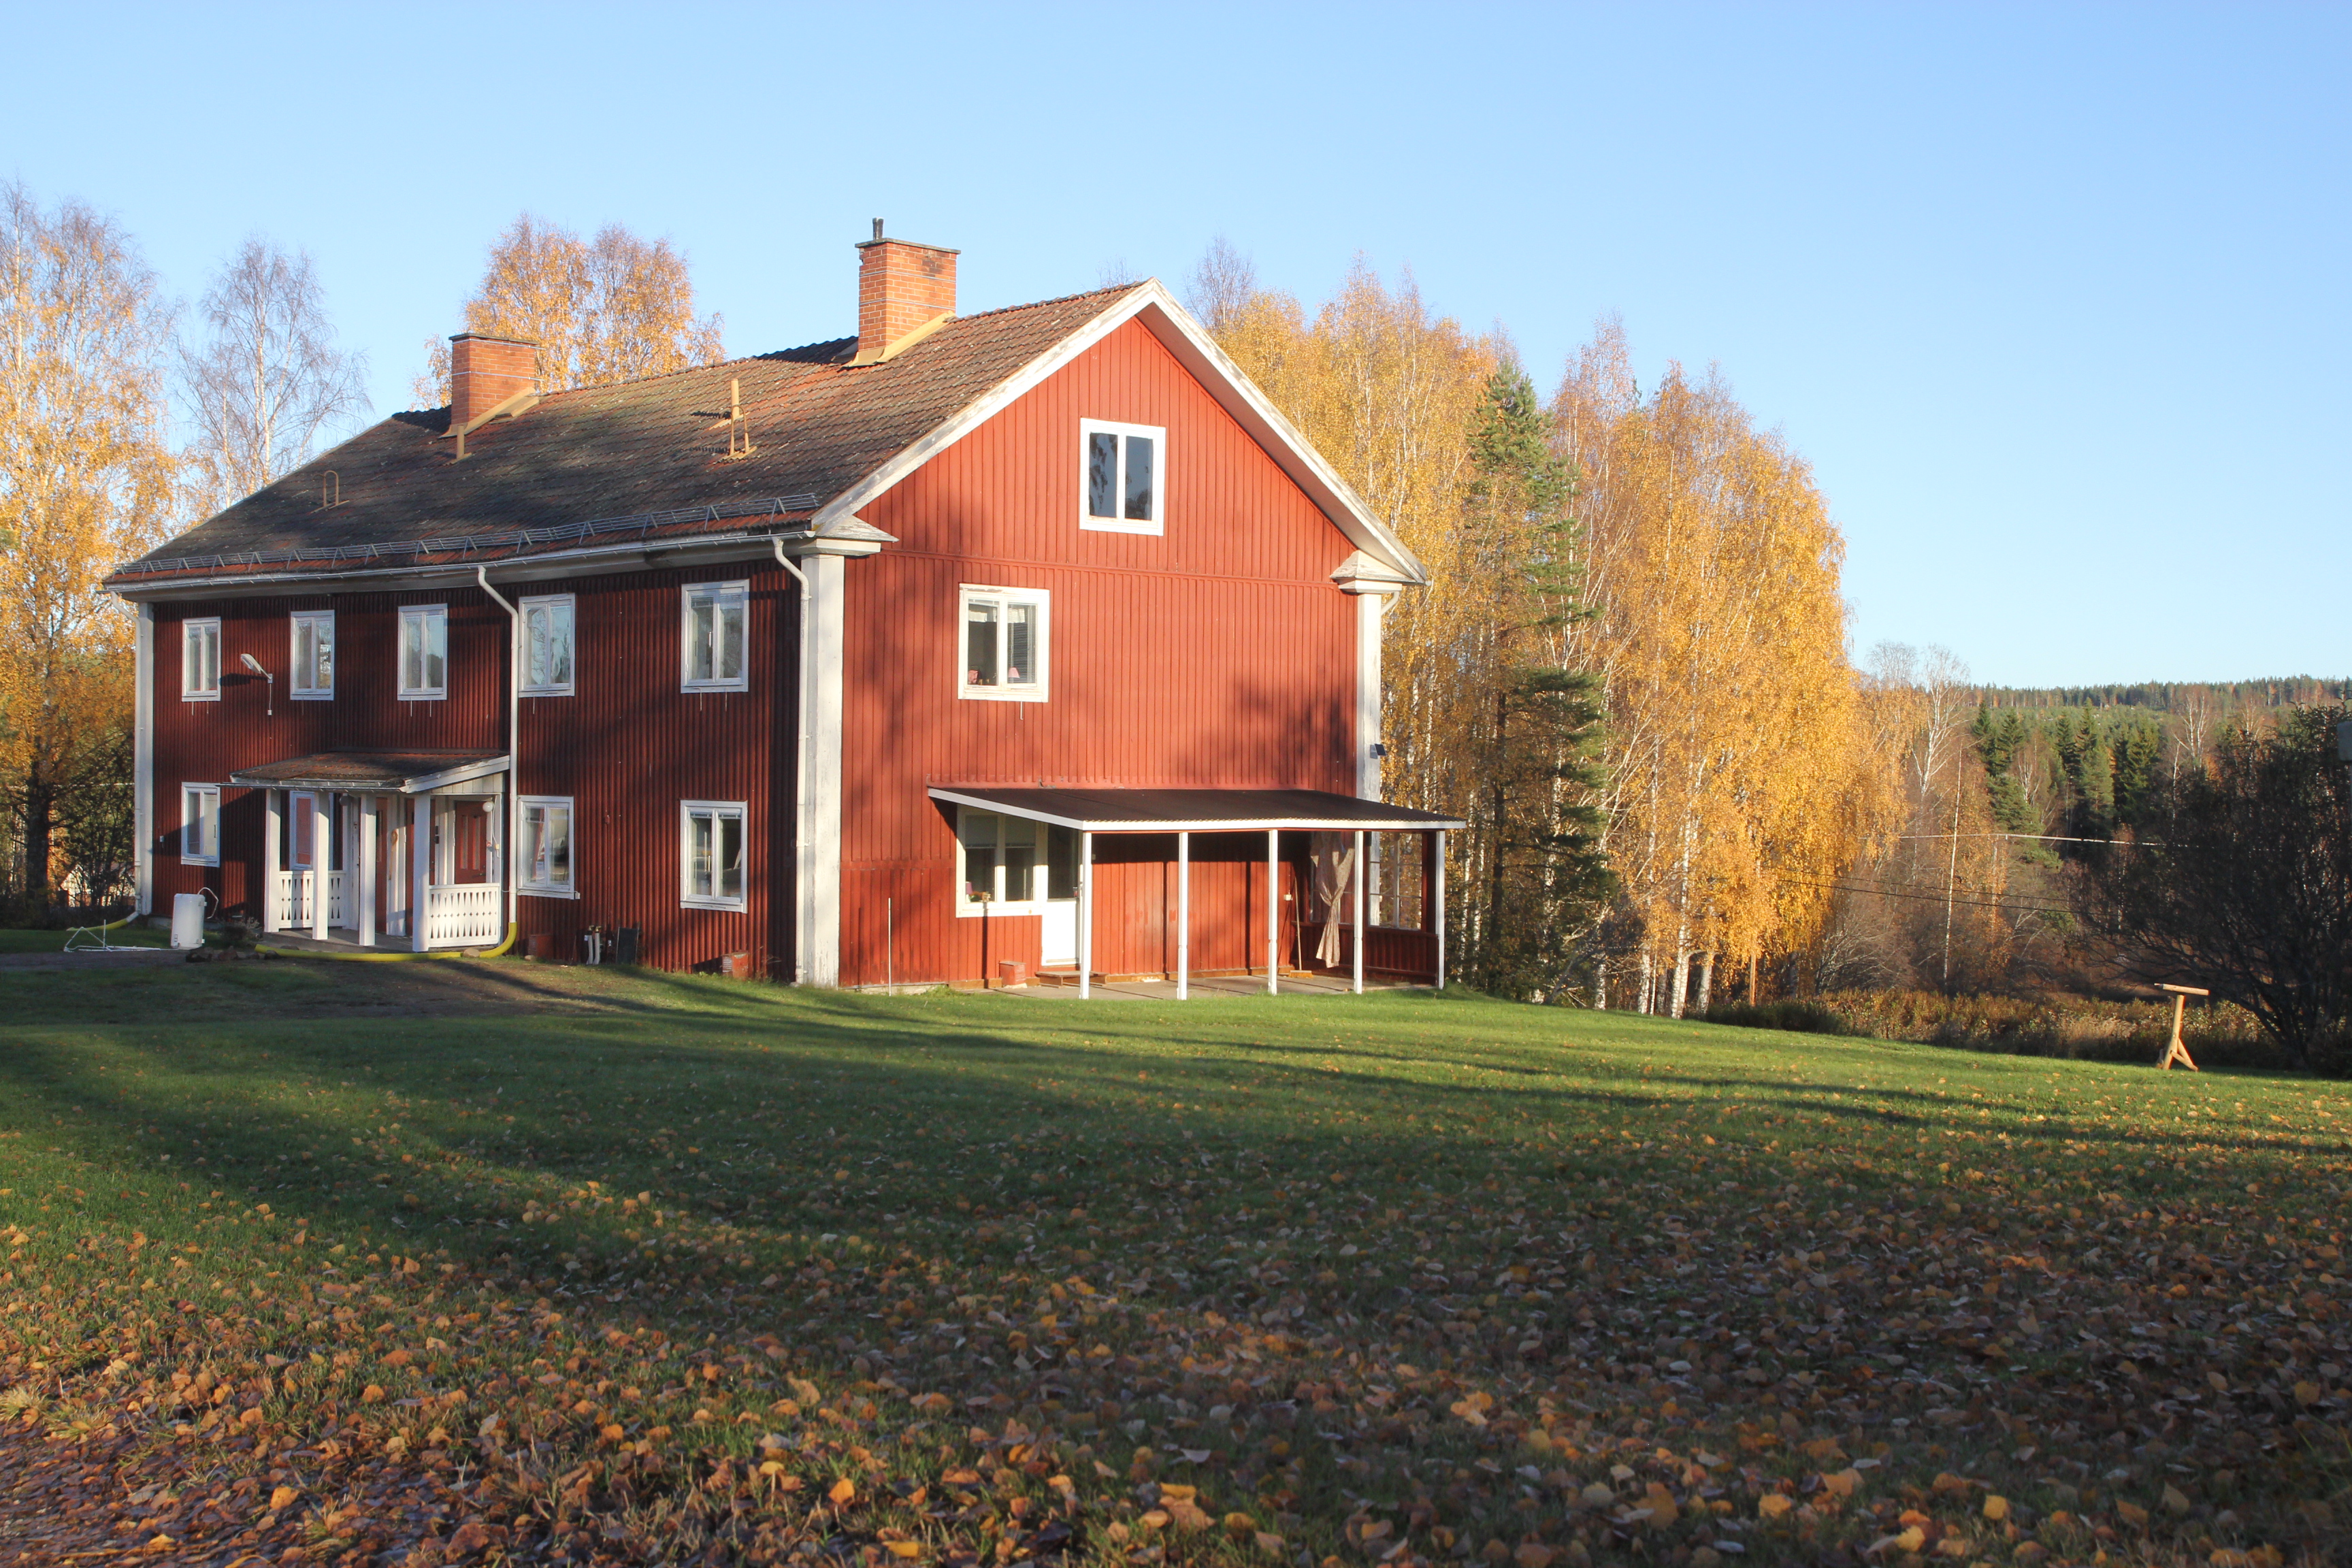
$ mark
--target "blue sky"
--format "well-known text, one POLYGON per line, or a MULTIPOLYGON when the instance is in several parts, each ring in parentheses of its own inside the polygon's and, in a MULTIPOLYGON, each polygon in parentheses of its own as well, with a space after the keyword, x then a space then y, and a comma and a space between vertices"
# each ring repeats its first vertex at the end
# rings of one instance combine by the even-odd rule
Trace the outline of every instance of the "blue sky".
POLYGON ((377 411, 403 407, 426 338, 453 331, 489 238, 521 209, 584 229, 612 219, 678 242, 737 353, 852 330, 854 244, 877 214, 906 237, 961 247, 967 310, 1090 288, 1113 266, 1180 282, 1215 234, 1253 256, 1264 281, 1315 300, 1332 290, 1357 253, 1387 274, 1410 266, 1433 306, 1475 328, 1506 326, 1547 388, 1600 312, 1622 312, 1646 384, 1668 358, 1719 367, 1752 410, 1811 460, 1846 536, 1853 642, 1944 643, 1985 679, 2021 684, 2347 674, 2352 508, 2341 473, 2352 408, 2347 258, 2352 10, 2312 6, 1571 6, 892 7, 887 26, 864 8, 485 5, 414 14, 356 7, 62 6, 6 0, 0 22, 18 65, 0 102, 0 174, 117 215, 183 298, 249 231, 312 251, 345 339, 370 353, 377 411))

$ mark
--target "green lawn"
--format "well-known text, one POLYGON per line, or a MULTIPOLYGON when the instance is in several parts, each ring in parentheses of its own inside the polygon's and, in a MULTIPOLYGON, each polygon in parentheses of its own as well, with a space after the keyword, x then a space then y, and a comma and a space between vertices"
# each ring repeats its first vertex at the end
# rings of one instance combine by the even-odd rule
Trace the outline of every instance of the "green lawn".
POLYGON ((2336 1550, 2345 1482, 2347 1095, 2336 1085, 2012 1058, 1506 1005, 1459 994, 1154 1004, 941 995, 889 999, 509 963, 371 966, 288 960, 68 975, 0 972, 0 1350, 17 1442, 121 1467, 99 1511, 197 1563, 304 1546, 317 1560, 435 1542, 448 1560, 778 1561, 818 1544, 867 1562, 1507 1560, 1545 1564, 1903 1560, 2267 1562, 2336 1550))
MULTIPOLYGON (((54 953, 62 952, 68 936, 67 931, 0 928, 0 955, 32 953, 54 953)), ((114 946, 163 947, 169 944, 169 932, 124 925, 111 928, 104 933, 102 940, 114 946)))

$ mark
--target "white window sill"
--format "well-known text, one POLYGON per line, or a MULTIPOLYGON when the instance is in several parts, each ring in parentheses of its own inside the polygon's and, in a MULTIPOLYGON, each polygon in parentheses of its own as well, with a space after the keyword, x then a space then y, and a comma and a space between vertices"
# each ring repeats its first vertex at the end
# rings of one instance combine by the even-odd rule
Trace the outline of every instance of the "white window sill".
POLYGON ((991 918, 1041 916, 1045 911, 1045 900, 1026 902, 959 903, 956 912, 958 918, 981 918, 984 913, 991 918))
POLYGON ((1098 518, 1087 514, 1081 517, 1081 530, 1087 531, 1098 531, 1150 536, 1161 536, 1164 532, 1163 525, 1156 521, 1148 522, 1098 518))
POLYGON ((527 686, 520 689, 519 695, 525 697, 569 697, 574 695, 574 688, 569 687, 557 688, 551 687, 534 688, 527 686))
POLYGON ((310 691, 298 690, 290 693, 289 700, 309 700, 330 701, 333 700, 334 694, 331 690, 319 691, 310 691))
POLYGON ((749 689, 748 680, 735 682, 682 683, 680 689, 682 694, 698 694, 746 692, 749 689))
POLYGON ((959 688, 959 695, 962 700, 971 700, 1043 703, 1049 699, 1045 690, 1016 690, 1008 689, 966 686, 959 688))
POLYGON ((446 691, 443 690, 403 690, 398 693, 398 701, 433 701, 446 700, 446 691))
POLYGON ((220 693, 214 691, 212 692, 184 692, 182 700, 191 702, 216 702, 220 700, 220 693))
POLYGON ((216 868, 219 864, 217 858, 194 858, 184 855, 179 858, 179 863, 184 866, 213 868, 216 868))
POLYGON ((520 896, 572 900, 576 900, 579 896, 576 891, 566 889, 525 885, 519 886, 517 891, 520 896))
POLYGON ((742 912, 747 910, 747 900, 682 896, 680 907, 686 909, 721 911, 742 912))

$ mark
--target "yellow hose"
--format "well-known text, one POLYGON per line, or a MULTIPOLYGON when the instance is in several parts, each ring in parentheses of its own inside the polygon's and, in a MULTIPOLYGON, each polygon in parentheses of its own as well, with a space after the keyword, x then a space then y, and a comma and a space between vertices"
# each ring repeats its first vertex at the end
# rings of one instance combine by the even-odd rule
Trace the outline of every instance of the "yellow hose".
POLYGON ((476 952, 461 949, 451 949, 425 952, 391 952, 366 951, 343 952, 326 949, 294 949, 274 948, 267 950, 278 955, 352 962, 408 962, 412 961, 499 957, 509 952, 518 938, 519 927, 510 923, 501 942, 495 948, 476 952))

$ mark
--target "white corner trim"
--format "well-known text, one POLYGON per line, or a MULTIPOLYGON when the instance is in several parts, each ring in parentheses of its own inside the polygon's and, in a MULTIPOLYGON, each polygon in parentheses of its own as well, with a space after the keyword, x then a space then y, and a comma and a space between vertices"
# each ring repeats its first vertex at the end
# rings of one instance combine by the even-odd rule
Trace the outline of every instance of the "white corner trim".
POLYGON ((1357 594, 1357 685, 1355 708, 1356 792, 1359 798, 1372 800, 1383 799, 1383 760, 1374 749, 1381 743, 1382 699, 1382 618, 1395 591, 1349 590, 1357 594))
POLYGON ((811 531, 821 536, 1072 362, 1128 321, 1140 318, 1358 547, 1417 585, 1427 583, 1426 572, 1418 560, 1223 352, 1157 279, 1149 279, 1122 295, 1101 313, 839 494, 812 517, 811 531))
POLYGON ((835 987, 840 980, 840 926, 845 605, 845 554, 827 552, 803 555, 809 584, 803 611, 809 620, 803 692, 809 710, 802 779, 807 827, 801 851, 797 940, 800 973, 807 984, 835 987))
POLYGON ((142 603, 137 605, 135 641, 134 750, 134 853, 136 911, 142 916, 152 913, 154 806, 153 797, 154 730, 154 620, 152 605, 142 603))

